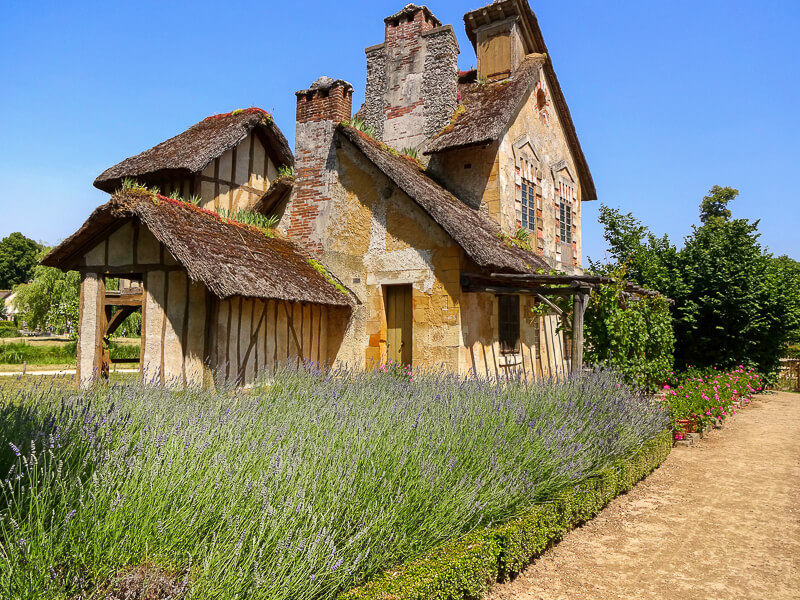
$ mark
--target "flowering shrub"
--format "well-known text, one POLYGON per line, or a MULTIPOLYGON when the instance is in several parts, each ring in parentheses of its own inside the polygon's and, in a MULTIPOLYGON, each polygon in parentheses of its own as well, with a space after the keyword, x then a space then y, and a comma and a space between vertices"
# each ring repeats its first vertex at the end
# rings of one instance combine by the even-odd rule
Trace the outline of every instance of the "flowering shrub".
POLYGON ((415 374, 413 382, 377 372, 288 372, 279 373, 268 387, 236 392, 112 386, 85 393, 58 393, 46 383, 16 392, 0 390, 0 471, 4 480, 0 494, 0 598, 72 598, 92 596, 118 574, 148 564, 187 580, 196 598, 332 598, 385 570, 471 532, 507 522, 538 503, 553 498, 633 453, 669 424, 658 404, 632 393, 609 374, 599 374, 552 383, 508 382, 502 385, 448 375, 415 374))
POLYGON ((413 372, 411 365, 404 365, 399 362, 393 361, 393 359, 389 359, 378 367, 379 372, 384 373, 401 380, 414 381, 413 372))
POLYGON ((716 369, 706 372, 693 370, 681 375, 671 374, 667 384, 663 387, 661 399, 666 405, 675 435, 675 439, 683 439, 682 427, 686 425, 697 428, 705 427, 732 414, 736 414, 733 402, 748 403, 752 395, 764 389, 762 379, 759 374, 740 365, 737 369, 725 372, 716 369), (688 422, 683 424, 678 421, 688 422))

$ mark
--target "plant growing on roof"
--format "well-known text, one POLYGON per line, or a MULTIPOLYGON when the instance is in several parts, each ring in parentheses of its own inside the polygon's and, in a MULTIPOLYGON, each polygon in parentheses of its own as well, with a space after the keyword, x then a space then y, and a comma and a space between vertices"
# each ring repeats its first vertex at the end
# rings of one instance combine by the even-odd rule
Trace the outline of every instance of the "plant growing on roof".
POLYGON ((366 123, 362 117, 358 116, 355 116, 350 120, 349 125, 358 131, 359 131, 374 139, 375 137, 375 132, 374 128, 366 123))
POLYGON ((418 148, 408 147, 404 147, 401 152, 408 157, 416 159, 418 156, 418 148))
POLYGON ((340 292, 345 295, 349 294, 348 290, 332 276, 326 267, 314 259, 308 259, 307 262, 311 266, 318 272, 331 284, 340 292))
POLYGON ((295 171, 294 166, 290 165, 285 165, 278 168, 278 177, 285 177, 289 178, 294 179, 295 175, 295 171))
POLYGON ((252 226, 258 228, 268 237, 274 237, 272 230, 277 224, 279 219, 275 215, 266 216, 257 212, 239 209, 235 211, 226 209, 221 207, 216 210, 217 214, 224 219, 246 225, 252 226))

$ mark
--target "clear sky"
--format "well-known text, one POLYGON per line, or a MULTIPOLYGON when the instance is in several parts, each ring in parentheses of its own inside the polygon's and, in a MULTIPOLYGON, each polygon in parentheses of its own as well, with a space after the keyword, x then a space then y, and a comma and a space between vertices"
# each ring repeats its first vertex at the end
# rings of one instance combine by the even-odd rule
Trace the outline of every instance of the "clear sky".
MULTIPOLYGON (((402 8, 404 1, 285 2, 230 0, 226 2, 143 0, 133 2, 4 0, 0 17, 0 238, 15 230, 52 245, 72 233, 107 196, 91 186, 95 177, 106 168, 180 132, 206 116, 254 105, 271 111, 293 147, 295 92, 322 75, 346 79, 355 85, 354 110, 362 103, 365 78, 364 48, 383 41, 383 18, 402 8)), ((774 252, 799 259, 800 117, 800 1, 693 0, 654 1, 532 0, 596 184, 600 201, 584 203, 584 255, 603 258, 602 228, 596 222, 600 202, 632 212, 658 234, 667 233, 678 243, 691 231, 702 196, 715 184, 739 188, 741 197, 731 206, 735 216, 761 220, 762 242, 774 252)), ((462 14, 483 4, 480 0, 430 0, 429 7, 442 22, 453 24, 461 46, 460 68, 475 64, 474 52, 464 33, 462 14)))

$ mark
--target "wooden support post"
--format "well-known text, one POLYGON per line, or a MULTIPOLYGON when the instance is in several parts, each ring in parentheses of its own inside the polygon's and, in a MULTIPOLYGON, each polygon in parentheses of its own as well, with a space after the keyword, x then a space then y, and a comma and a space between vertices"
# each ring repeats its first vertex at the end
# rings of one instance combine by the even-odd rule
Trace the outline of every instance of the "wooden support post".
POLYGON ((583 355, 584 337, 583 333, 584 315, 588 298, 588 292, 584 289, 580 289, 574 294, 573 313, 573 324, 572 331, 573 335, 572 344, 572 362, 571 369, 572 373, 581 373, 583 366, 583 355))

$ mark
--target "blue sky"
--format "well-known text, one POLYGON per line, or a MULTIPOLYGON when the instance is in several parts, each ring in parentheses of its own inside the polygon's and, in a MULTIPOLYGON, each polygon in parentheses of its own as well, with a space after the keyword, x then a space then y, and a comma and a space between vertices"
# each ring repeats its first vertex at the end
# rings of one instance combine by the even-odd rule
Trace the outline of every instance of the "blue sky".
MULTIPOLYGON (((208 115, 254 105, 271 111, 293 146, 295 92, 322 75, 346 79, 355 85, 354 108, 364 99, 365 47, 383 41, 383 18, 401 9, 404 1, 352 2, 155 1, 115 2, 5 0, 0 29, 0 238, 15 230, 52 245, 72 233, 107 196, 90 185, 102 170, 179 132, 208 115)), ((800 186, 800 111, 797 106, 800 95, 800 1, 778 0, 756 3, 737 0, 671 1, 530 0, 540 22, 601 198, 584 206, 584 255, 603 258, 602 228, 595 222, 600 203, 630 211, 657 233, 668 233, 676 243, 691 231, 702 195, 715 184, 739 188, 741 197, 731 206, 735 216, 761 220, 762 242, 774 252, 800 259, 798 190, 800 186)), ((463 30, 462 13, 482 5, 481 1, 430 0, 429 7, 442 22, 453 24, 461 45, 460 66, 467 69, 476 62, 463 30)))

